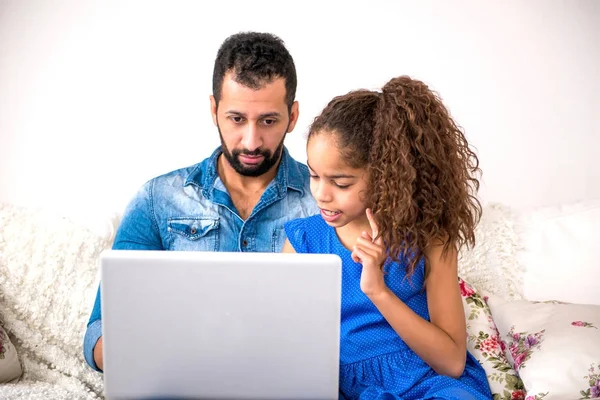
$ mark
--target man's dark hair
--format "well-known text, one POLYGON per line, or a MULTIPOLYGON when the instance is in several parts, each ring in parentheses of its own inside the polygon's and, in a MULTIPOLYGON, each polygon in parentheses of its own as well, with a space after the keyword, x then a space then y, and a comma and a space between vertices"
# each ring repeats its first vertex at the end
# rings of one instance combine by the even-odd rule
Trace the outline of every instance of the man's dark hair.
POLYGON ((217 104, 221 97, 221 93, 224 76, 229 72, 233 72, 233 79, 237 82, 252 89, 257 90, 277 78, 284 78, 286 90, 286 102, 290 110, 295 99, 297 80, 294 62, 283 41, 278 37, 270 33, 244 32, 229 36, 221 46, 216 57, 213 74, 213 95, 217 104))

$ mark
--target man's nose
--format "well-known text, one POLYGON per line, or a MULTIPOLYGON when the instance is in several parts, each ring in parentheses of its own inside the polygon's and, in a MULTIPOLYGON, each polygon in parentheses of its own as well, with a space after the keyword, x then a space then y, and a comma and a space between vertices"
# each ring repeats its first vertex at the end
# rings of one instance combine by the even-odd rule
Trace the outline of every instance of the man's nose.
POLYGON ((250 123, 246 126, 242 141, 242 147, 250 151, 253 151, 257 149, 262 145, 262 141, 260 137, 259 132, 255 124, 250 123))

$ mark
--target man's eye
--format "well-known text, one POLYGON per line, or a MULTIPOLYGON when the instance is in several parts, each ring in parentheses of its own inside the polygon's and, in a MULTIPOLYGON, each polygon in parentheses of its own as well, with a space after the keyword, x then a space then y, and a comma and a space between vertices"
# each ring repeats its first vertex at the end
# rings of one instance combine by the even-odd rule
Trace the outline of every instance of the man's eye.
POLYGON ((241 123, 243 120, 243 118, 239 116, 231 116, 230 119, 235 123, 241 123))
POLYGON ((263 120, 263 122, 265 125, 271 125, 275 124, 276 120, 274 119, 267 119, 263 120))

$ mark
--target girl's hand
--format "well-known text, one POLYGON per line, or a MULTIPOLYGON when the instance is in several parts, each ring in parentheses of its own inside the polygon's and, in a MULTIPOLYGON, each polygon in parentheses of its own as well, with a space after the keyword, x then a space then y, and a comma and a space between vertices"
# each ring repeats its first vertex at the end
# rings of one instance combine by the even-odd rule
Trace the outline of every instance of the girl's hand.
POLYGON ((351 256, 354 261, 362 264, 362 269, 360 285, 362 291, 368 296, 378 295, 388 290, 384 280, 383 269, 383 264, 387 257, 387 252, 381 237, 378 237, 378 227, 371 210, 367 208, 366 213, 371 229, 371 233, 365 232, 358 238, 351 256))

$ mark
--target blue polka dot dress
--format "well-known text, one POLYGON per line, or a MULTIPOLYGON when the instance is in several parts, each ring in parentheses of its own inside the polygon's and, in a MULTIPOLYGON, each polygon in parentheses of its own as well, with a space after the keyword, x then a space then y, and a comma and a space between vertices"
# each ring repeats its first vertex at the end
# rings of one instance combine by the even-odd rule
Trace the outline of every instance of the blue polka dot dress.
MULTIPOLYGON (((340 340, 340 399, 382 400, 395 399, 432 399, 472 400, 492 399, 485 372, 476 359, 468 353, 464 374, 458 379, 437 374, 415 353, 406 345, 360 288, 361 265, 352 260, 350 251, 341 244, 334 229, 326 224, 319 214, 308 218, 293 220, 284 225, 287 237, 297 253, 319 253, 338 254, 342 259, 341 335, 340 340)), ((412 277, 407 279, 405 264, 393 264, 386 268, 385 280, 388 287, 417 314, 429 321, 426 293, 422 290, 424 281, 424 263, 422 260, 412 277)))

